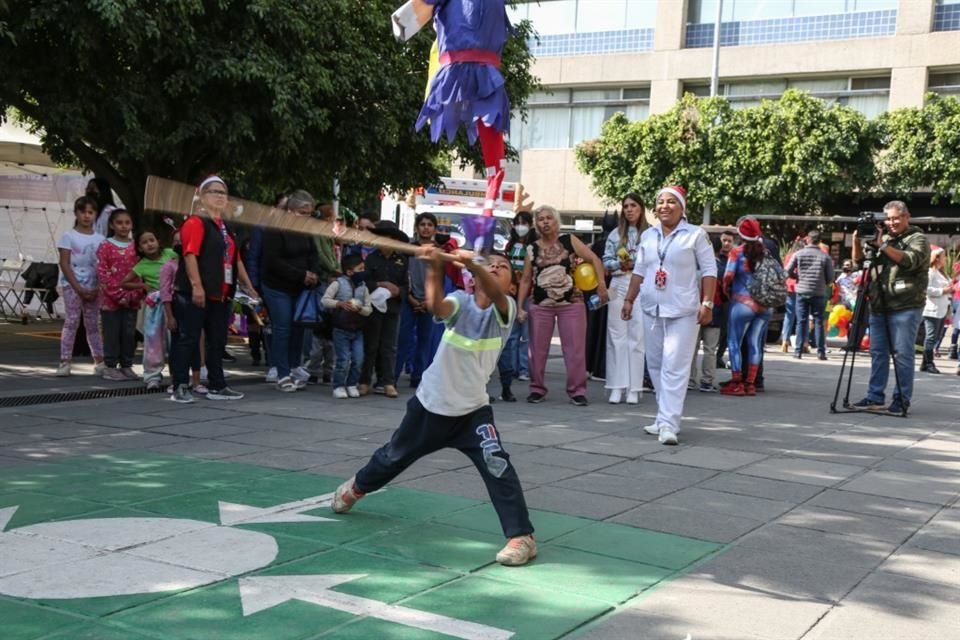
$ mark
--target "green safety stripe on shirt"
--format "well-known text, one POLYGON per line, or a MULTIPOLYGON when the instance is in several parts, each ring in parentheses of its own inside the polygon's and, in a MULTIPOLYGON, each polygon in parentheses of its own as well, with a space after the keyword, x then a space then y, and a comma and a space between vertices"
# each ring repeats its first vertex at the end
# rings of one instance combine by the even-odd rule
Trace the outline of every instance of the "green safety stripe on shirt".
POLYGON ((459 335, 452 329, 447 329, 444 333, 442 339, 458 348, 472 352, 477 352, 499 350, 502 345, 501 338, 472 339, 459 335))

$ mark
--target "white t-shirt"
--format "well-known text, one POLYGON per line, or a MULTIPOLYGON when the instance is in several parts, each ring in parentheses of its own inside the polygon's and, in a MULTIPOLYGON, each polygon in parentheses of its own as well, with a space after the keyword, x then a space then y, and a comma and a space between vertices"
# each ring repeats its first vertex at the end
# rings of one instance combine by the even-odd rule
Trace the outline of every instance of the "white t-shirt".
MULTIPOLYGON (((97 258, 96 251, 101 242, 105 240, 104 236, 97 233, 83 234, 72 228, 64 233, 57 245, 57 249, 68 249, 71 253, 70 261, 73 271, 78 283, 85 288, 95 288, 97 284, 97 258)), ((62 272, 60 278, 60 286, 71 286, 62 272)))
POLYGON ((454 291, 446 297, 456 307, 451 316, 442 321, 446 328, 441 342, 432 363, 424 373, 415 395, 427 411, 444 416, 462 416, 468 414, 490 403, 486 388, 491 375, 496 368, 500 353, 509 336, 516 314, 516 302, 509 297, 509 318, 501 318, 494 304, 481 310, 473 296, 463 291, 454 291))

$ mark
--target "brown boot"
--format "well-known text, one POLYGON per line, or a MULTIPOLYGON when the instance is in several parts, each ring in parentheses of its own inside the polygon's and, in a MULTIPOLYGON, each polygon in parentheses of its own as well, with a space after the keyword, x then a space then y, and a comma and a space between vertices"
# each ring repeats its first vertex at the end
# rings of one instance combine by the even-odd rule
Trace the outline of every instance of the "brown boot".
POLYGON ((360 397, 370 394, 370 388, 368 384, 358 384, 357 388, 360 397))
POLYGON ((790 351, 790 342, 788 341, 783 341, 781 345, 781 352, 784 353, 789 353, 790 351))
POLYGON ((384 385, 384 395, 389 398, 397 398, 399 394, 395 386, 393 385, 384 385))

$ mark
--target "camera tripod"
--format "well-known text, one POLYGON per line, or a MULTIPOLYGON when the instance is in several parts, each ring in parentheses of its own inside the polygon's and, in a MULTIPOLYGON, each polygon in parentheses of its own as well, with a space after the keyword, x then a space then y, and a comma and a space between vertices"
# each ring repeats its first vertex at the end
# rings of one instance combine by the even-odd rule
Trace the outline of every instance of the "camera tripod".
MULTIPOLYGON (((879 266, 871 248, 864 247, 865 258, 862 275, 856 298, 853 319, 848 329, 848 340, 844 350, 844 355, 833 398, 830 407, 831 413, 851 413, 865 411, 852 405, 849 400, 856 356, 860 349, 862 337, 867 327, 868 309, 867 293, 871 282, 876 279, 879 266), (837 404, 845 375, 847 376, 844 396, 842 400, 842 408, 838 409, 837 404)), ((895 397, 902 398, 900 378, 896 365, 896 357, 888 317, 884 313, 883 318, 888 350, 893 366, 895 382, 895 397)), ((886 307, 883 287, 877 287, 879 307, 885 309, 886 307)), ((906 417, 908 408, 904 405, 899 417, 906 417)))

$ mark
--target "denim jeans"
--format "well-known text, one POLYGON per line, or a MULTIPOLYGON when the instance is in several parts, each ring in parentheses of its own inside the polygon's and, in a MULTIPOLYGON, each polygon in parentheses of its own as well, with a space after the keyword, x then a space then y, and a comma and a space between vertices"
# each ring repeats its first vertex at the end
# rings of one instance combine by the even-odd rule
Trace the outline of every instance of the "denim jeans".
POLYGON ((332 332, 333 343, 336 356, 336 362, 333 374, 333 388, 356 386, 359 380, 364 356, 364 342, 362 330, 353 331, 335 328, 332 332))
POLYGON ((409 367, 411 384, 418 385, 424 372, 432 361, 436 351, 432 348, 434 324, 432 312, 424 311, 416 314, 408 303, 404 303, 401 309, 397 345, 397 352, 394 376, 398 381, 404 368, 409 367))
POLYGON ((883 404, 890 370, 890 343, 895 351, 894 364, 900 387, 899 393, 894 389, 893 398, 909 403, 912 397, 915 353, 914 347, 923 310, 918 308, 885 313, 873 312, 870 317, 870 340, 871 370, 867 396, 868 400, 883 404))
POLYGON ((792 335, 794 335, 796 328, 796 293, 788 293, 785 305, 785 313, 783 321, 781 335, 780 339, 781 343, 789 341, 792 335))
POLYGON ((293 317, 297 296, 265 286, 261 289, 269 314, 272 331, 271 345, 273 366, 276 366, 279 379, 289 376, 291 369, 300 365, 303 336, 303 329, 299 327, 293 327, 293 317))
POLYGON ((932 352, 937 346, 940 339, 945 318, 924 317, 923 320, 925 329, 924 350, 932 352))
POLYGON ((812 316, 814 321, 814 332, 816 348, 819 354, 825 354, 826 350, 824 330, 825 299, 823 295, 806 295, 797 293, 796 298, 796 332, 797 336, 795 352, 801 354, 808 337, 809 327, 808 317, 812 316))

